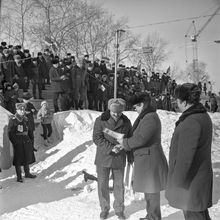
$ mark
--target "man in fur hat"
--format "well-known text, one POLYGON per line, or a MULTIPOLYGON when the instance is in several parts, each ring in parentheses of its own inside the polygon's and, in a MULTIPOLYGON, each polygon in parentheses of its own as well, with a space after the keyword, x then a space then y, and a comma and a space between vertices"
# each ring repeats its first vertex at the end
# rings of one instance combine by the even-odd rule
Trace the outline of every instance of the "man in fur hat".
MULTIPOLYGON (((110 99, 108 103, 108 110, 104 112, 101 116, 96 119, 93 132, 93 140, 97 147, 97 150, 95 160, 95 164, 97 168, 98 184, 98 193, 101 210, 100 219, 106 219, 108 216, 110 208, 109 181, 110 172, 112 172, 113 178, 113 192, 115 199, 113 205, 115 212, 119 219, 125 219, 124 210, 124 186, 123 182, 124 176, 124 170, 126 162, 126 153, 123 149, 122 151, 113 150, 114 148, 117 149, 118 144, 115 138, 114 138, 109 134, 103 131, 107 129, 123 134, 125 137, 129 137, 131 133, 131 123, 129 119, 122 113, 126 107, 126 103, 123 99, 117 98, 119 99, 110 99)), ((132 157, 128 157, 128 161, 132 163, 132 157)))

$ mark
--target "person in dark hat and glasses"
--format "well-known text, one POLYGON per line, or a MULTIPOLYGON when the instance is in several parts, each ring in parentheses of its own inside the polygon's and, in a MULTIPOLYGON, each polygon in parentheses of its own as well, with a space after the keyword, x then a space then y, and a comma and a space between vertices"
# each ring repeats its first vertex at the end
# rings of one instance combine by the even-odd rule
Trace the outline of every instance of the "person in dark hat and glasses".
POLYGON ((113 187, 114 201, 113 206, 115 213, 118 217, 118 219, 125 219, 124 210, 124 170, 126 163, 126 154, 128 157, 128 162, 132 162, 132 155, 127 155, 124 150, 119 151, 117 148, 118 144, 115 138, 108 133, 104 132, 106 129, 123 134, 125 137, 129 137, 131 132, 131 123, 129 119, 122 113, 125 109, 126 105, 125 100, 118 98, 116 99, 110 99, 108 102, 108 110, 103 113, 96 120, 94 125, 93 136, 93 140, 97 147, 95 159, 95 164, 97 169, 98 185, 98 193, 100 206, 101 208, 100 219, 107 219, 109 213, 110 207, 109 179, 111 172, 113 177, 113 187))
POLYGON ((166 192, 166 197, 171 206, 182 210, 186 220, 210 220, 208 209, 212 206, 213 171, 212 168, 211 156, 212 134, 212 122, 206 108, 200 102, 201 91, 196 84, 188 83, 177 86, 175 92, 175 96, 177 99, 177 104, 179 109, 182 113, 179 119, 176 123, 176 126, 172 137, 169 155, 169 165, 168 182, 166 192))
POLYGON ((161 220, 160 197, 160 191, 165 190, 167 180, 168 166, 167 161, 162 148, 161 141, 161 122, 155 108, 151 104, 151 98, 150 94, 146 93, 141 93, 131 97, 129 101, 139 115, 135 121, 132 128, 132 136, 127 138, 119 139, 118 140, 124 150, 129 151, 133 151, 134 157, 134 169, 133 184, 133 188, 135 192, 143 192, 145 196, 146 204, 146 209, 147 213, 146 217, 140 218, 140 220, 161 220))
POLYGON ((14 154, 13 160, 13 164, 15 167, 17 178, 17 182, 23 182, 21 167, 22 166, 24 167, 25 177, 26 178, 36 178, 36 175, 31 174, 29 169, 29 165, 35 162, 35 158, 31 140, 33 139, 31 130, 30 125, 26 116, 25 115, 25 104, 23 103, 16 103, 16 114, 11 117, 9 121, 8 130, 8 135, 11 142, 13 146, 14 154))

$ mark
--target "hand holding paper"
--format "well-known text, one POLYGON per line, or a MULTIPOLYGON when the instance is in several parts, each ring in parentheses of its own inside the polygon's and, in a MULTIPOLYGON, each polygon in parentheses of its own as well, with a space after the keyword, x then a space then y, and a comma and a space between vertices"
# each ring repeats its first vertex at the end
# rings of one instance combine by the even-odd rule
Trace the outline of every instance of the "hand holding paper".
POLYGON ((111 130, 107 128, 106 127, 103 131, 103 132, 116 139, 116 140, 121 139, 124 137, 124 134, 117 132, 111 130))
POLYGON ((112 150, 112 152, 116 153, 116 154, 120 152, 123 148, 120 144, 117 144, 117 146, 116 144, 112 150))

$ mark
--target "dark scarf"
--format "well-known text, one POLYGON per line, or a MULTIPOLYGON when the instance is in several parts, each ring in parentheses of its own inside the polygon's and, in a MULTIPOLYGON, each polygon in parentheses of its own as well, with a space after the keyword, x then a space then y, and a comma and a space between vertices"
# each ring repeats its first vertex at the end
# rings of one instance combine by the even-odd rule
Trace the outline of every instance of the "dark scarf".
POLYGON ((132 134, 138 126, 139 123, 143 117, 147 114, 152 112, 156 112, 156 109, 154 107, 150 106, 149 106, 145 108, 144 108, 135 121, 132 127, 132 134))
POLYGON ((193 114, 202 113, 206 113, 207 111, 204 106, 200 103, 196 104, 193 105, 182 113, 182 115, 181 115, 176 123, 176 127, 178 126, 180 122, 184 121, 187 117, 193 114))

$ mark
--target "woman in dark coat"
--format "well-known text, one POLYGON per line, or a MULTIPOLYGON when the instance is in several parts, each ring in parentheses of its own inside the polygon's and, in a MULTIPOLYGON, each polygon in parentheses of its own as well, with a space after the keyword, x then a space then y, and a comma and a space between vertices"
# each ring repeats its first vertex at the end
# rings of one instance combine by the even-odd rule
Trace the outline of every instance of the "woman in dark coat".
POLYGON ((32 135, 33 135, 30 128, 30 123, 29 125, 28 120, 25 115, 24 117, 25 111, 25 104, 23 103, 17 103, 16 106, 16 114, 9 120, 8 131, 8 135, 11 142, 13 146, 14 153, 13 164, 15 166, 17 177, 17 182, 23 182, 21 171, 21 166, 24 166, 25 178, 34 178, 37 176, 32 174, 31 174, 29 170, 29 164, 31 164, 35 162, 35 158, 31 140, 33 139, 32 135))
POLYGON ((147 93, 142 93, 131 97, 130 102, 134 107, 139 114, 138 118, 136 120, 133 125, 133 135, 129 138, 125 138, 122 140, 118 140, 122 145, 123 148, 128 151, 133 150, 134 156, 134 172, 133 183, 134 191, 139 192, 143 192, 145 195, 147 216, 139 219, 157 220, 161 220, 160 199, 160 191, 164 190, 166 185, 168 166, 161 144, 161 123, 159 118, 154 107, 151 106, 151 96, 147 93))
POLYGON ((179 119, 176 123, 176 127, 172 137, 169 156, 169 164, 168 183, 166 191, 166 197, 168 200, 170 205, 176 208, 182 209, 186 220, 210 220, 208 208, 212 206, 212 190, 213 174, 211 160, 212 127, 212 122, 204 106, 199 102, 201 91, 196 84, 186 83, 176 88, 175 93, 178 106, 181 112, 183 112, 179 119))

